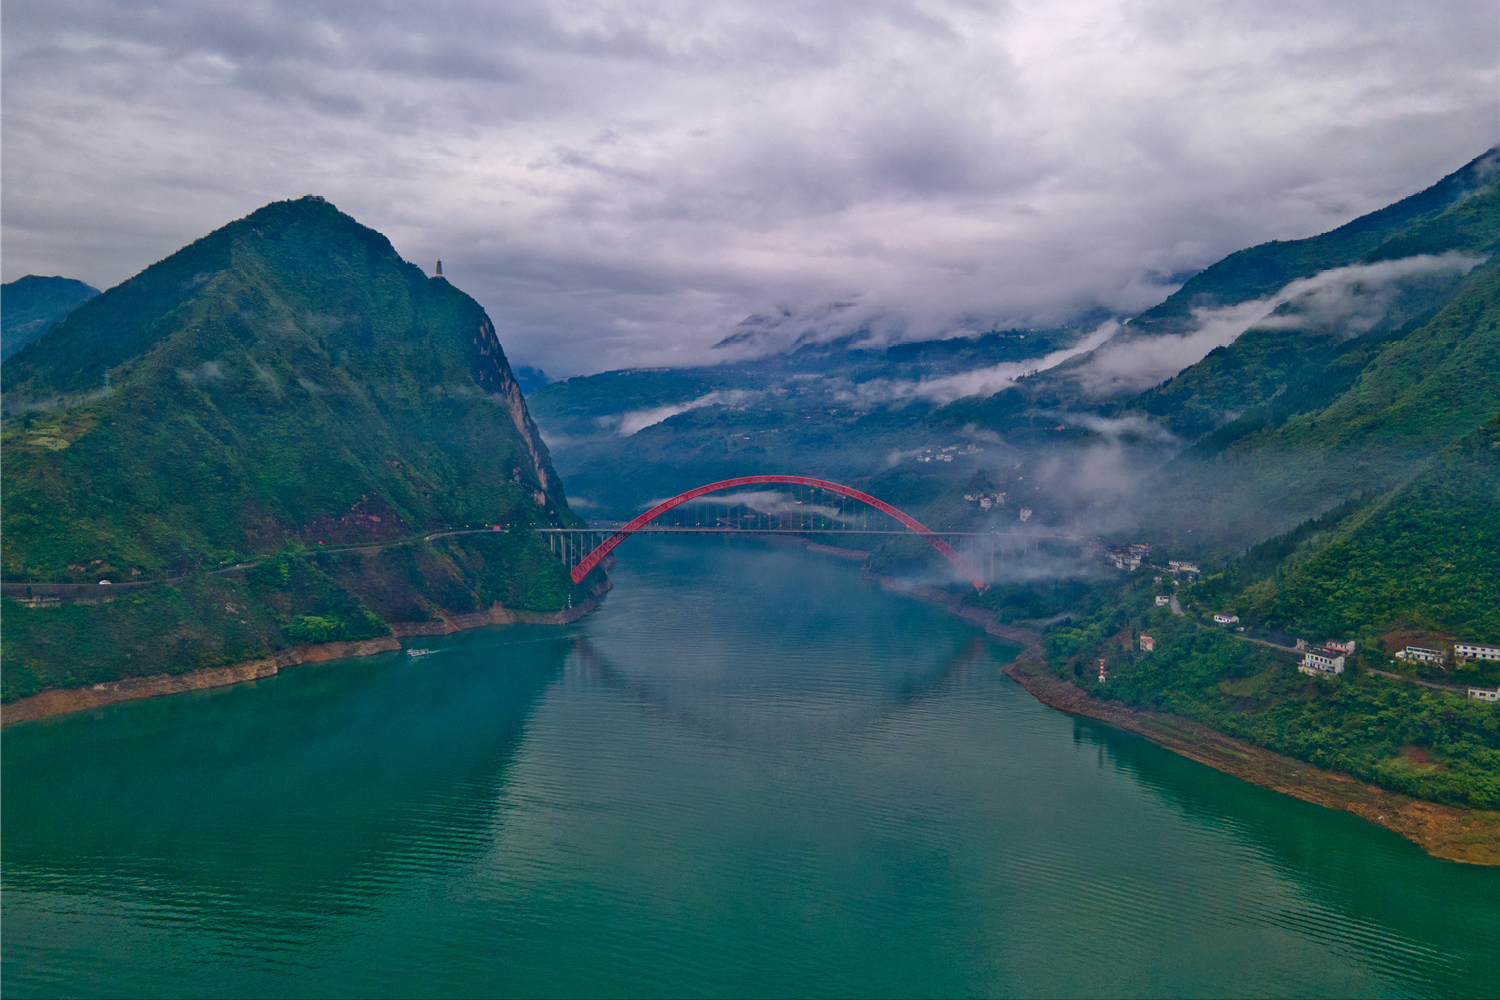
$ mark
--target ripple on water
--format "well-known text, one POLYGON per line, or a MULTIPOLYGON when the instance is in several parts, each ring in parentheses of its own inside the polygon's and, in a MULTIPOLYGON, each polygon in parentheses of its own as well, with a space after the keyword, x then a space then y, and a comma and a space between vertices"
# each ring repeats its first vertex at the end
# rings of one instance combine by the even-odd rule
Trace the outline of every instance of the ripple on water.
POLYGON ((321 994, 1396 995, 1500 993, 1492 959, 1500 940, 1497 874, 1437 863, 1368 824, 1244 785, 1130 736, 1047 710, 998 674, 1008 651, 940 612, 870 588, 849 565, 771 546, 634 539, 601 611, 568 629, 499 629, 431 641, 440 652, 417 665, 398 656, 286 673, 268 683, 206 699, 138 703, 90 718, 4 731, 3 964, 7 995, 321 994))

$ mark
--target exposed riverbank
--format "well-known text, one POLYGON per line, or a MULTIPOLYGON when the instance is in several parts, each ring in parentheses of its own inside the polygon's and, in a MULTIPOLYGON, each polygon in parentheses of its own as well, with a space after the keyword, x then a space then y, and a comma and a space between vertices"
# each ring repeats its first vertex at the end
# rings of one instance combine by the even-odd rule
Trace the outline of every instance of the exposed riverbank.
POLYGON ((300 644, 268 656, 226 666, 202 669, 179 674, 131 678, 79 688, 55 688, 0 707, 0 724, 8 725, 105 707, 115 703, 209 689, 270 678, 283 669, 313 663, 368 656, 401 649, 401 638, 448 635, 460 631, 494 625, 529 624, 555 625, 570 624, 597 608, 602 595, 610 589, 608 580, 598 592, 576 606, 555 612, 529 612, 495 606, 483 612, 442 616, 438 621, 391 623, 391 635, 366 640, 300 644))
POLYGON ((1145 737, 1169 750, 1239 778, 1320 806, 1347 811, 1408 838, 1434 857, 1472 864, 1500 866, 1500 812, 1468 809, 1421 800, 1379 788, 1233 738, 1187 718, 1133 708, 1119 702, 1099 700, 1047 670, 1038 631, 997 622, 992 613, 957 603, 946 593, 871 574, 865 576, 885 589, 944 605, 951 613, 985 629, 988 633, 1023 646, 1023 652, 1002 671, 1042 703, 1070 714, 1095 719, 1145 737))

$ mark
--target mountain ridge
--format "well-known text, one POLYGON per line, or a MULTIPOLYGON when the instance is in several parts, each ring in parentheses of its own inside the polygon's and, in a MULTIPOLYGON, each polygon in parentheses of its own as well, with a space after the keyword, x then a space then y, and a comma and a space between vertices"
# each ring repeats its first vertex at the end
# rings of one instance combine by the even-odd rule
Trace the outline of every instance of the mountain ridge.
POLYGON ((88 604, 30 612, 8 598, 3 676, 7 700, 34 689, 239 663, 302 641, 359 640, 388 633, 390 621, 432 621, 493 607, 552 613, 583 595, 531 527, 579 524, 523 399, 492 322, 473 298, 400 258, 388 240, 319 198, 272 203, 207 235, 91 300, 6 362, 0 431, 6 454, 0 547, 5 578, 76 582, 187 579, 88 604), (421 541, 422 535, 490 524, 518 529, 421 541), (206 570, 257 562, 250 573, 209 576, 206 570), (356 551, 319 552, 336 544, 356 551))
MULTIPOLYGON (((1189 278, 1180 289, 1158 305, 1136 316, 1130 325, 1138 332, 1170 332, 1170 322, 1187 318, 1195 308, 1232 304, 1263 296, 1294 281, 1342 265, 1393 259, 1431 252, 1434 234, 1428 224, 1479 194, 1491 200, 1499 196, 1492 181, 1500 168, 1500 145, 1492 147, 1427 188, 1322 234, 1298 240, 1274 240, 1232 253, 1189 278)), ((1465 238, 1443 240, 1442 249, 1494 251, 1496 236, 1491 225, 1472 235, 1459 223, 1465 238)))
POLYGON ((27 275, 0 286, 0 361, 7 359, 14 353, 45 333, 53 325, 89 299, 99 294, 99 290, 81 281, 59 276, 27 275))

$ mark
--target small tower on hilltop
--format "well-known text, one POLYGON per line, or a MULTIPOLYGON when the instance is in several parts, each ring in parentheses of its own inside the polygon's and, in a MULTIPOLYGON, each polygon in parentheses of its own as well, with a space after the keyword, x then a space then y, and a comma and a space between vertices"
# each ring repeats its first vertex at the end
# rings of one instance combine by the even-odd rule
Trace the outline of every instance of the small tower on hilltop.
POLYGON ((440 259, 436 261, 435 277, 443 277, 442 261, 440 259))

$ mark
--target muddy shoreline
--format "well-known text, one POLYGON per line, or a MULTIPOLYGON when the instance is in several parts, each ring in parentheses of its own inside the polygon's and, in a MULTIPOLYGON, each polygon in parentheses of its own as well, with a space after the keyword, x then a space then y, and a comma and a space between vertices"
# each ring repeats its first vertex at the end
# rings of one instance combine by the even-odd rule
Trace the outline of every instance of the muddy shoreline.
POLYGON ((1024 647, 1022 653, 1001 671, 1043 704, 1072 715, 1089 718, 1138 734, 1171 751, 1251 783, 1328 808, 1347 811, 1408 838, 1431 855, 1445 860, 1482 865, 1500 865, 1500 811, 1472 810, 1416 799, 1360 782, 1350 776, 1324 770, 1225 735, 1191 719, 1129 707, 1119 702, 1098 700, 1046 669, 1038 631, 996 622, 994 614, 957 603, 946 593, 867 573, 866 578, 888 590, 940 604, 950 612, 996 636, 1024 647))
POLYGON ((602 595, 610 589, 608 582, 593 595, 575 607, 556 612, 539 613, 507 609, 497 605, 483 612, 442 616, 439 621, 391 623, 391 635, 366 640, 300 644, 265 657, 221 667, 207 668, 176 675, 166 674, 120 680, 79 688, 55 688, 0 707, 0 724, 5 726, 95 709, 122 702, 215 688, 273 677, 283 669, 306 664, 367 656, 399 650, 402 638, 447 635, 460 631, 494 625, 527 624, 559 625, 572 623, 598 607, 602 595))

